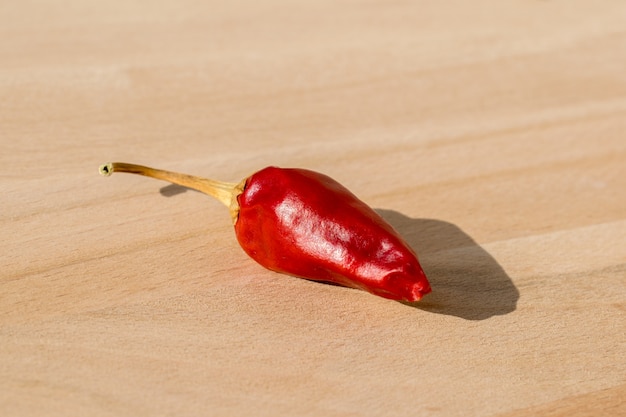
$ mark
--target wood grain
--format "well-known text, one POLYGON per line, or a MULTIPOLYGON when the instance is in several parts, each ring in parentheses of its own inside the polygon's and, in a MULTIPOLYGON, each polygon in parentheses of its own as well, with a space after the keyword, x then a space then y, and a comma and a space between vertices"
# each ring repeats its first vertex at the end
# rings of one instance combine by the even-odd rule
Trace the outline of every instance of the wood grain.
POLYGON ((554 417, 559 416, 578 416, 601 415, 612 415, 617 416, 626 414, 626 384, 615 387, 564 398, 551 403, 549 403, 500 415, 497 417, 509 417, 533 415, 538 415, 554 417))
POLYGON ((0 231, 0 415, 9 416, 259 415, 340 416, 422 415, 427 416, 624 415, 626 364, 626 4, 621 1, 558 0, 409 1, 152 1, 26 1, 0 4, 0 231), (114 159, 236 182, 266 165, 305 167, 330 174, 375 208, 417 249, 434 291, 415 306, 392 302, 361 292, 270 273, 245 256, 235 240, 227 209, 201 194, 148 179, 121 174, 105 179, 97 175, 97 165, 114 159))

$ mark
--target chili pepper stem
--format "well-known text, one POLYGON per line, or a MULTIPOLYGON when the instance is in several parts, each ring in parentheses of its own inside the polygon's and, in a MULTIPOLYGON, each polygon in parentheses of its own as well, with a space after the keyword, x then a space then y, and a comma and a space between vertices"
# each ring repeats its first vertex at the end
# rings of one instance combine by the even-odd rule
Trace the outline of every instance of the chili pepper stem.
POLYGON ((186 174, 163 170, 135 164, 119 162, 111 162, 101 165, 99 169, 100 174, 104 176, 109 176, 116 172, 122 172, 136 174, 162 180, 199 191, 215 198, 229 208, 230 213, 234 223, 236 222, 239 210, 239 205, 237 200, 237 196, 242 193, 245 185, 245 180, 240 183, 233 183, 218 181, 186 174))

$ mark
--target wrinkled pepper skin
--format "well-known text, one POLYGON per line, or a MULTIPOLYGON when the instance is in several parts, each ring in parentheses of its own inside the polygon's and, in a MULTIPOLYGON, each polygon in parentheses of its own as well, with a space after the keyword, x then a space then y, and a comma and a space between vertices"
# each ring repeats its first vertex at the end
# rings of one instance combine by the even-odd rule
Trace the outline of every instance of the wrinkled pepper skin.
POLYGON ((417 301, 432 290, 414 251, 382 217, 336 181, 325 175, 304 169, 287 169, 268 167, 254 174, 247 179, 242 193, 238 196, 239 211, 235 226, 237 239, 246 253, 260 264, 271 270, 317 281, 323 281, 360 289, 392 300, 417 301))

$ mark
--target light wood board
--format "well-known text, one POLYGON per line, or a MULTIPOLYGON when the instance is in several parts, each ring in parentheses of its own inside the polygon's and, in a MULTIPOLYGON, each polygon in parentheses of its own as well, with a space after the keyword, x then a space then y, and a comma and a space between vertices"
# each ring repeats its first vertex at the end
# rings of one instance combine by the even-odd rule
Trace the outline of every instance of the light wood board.
POLYGON ((620 0, 334 1, 48 1, 31 0, 0 4, 0 416, 420 416, 625 415, 626 405, 626 3, 620 0), (344 184, 391 222, 418 252, 434 291, 417 305, 405 305, 362 292, 271 273, 249 259, 238 246, 226 208, 206 196, 143 177, 120 174, 106 179, 97 174, 97 165, 113 160, 139 163, 235 182, 268 165, 302 167, 324 172, 344 184))

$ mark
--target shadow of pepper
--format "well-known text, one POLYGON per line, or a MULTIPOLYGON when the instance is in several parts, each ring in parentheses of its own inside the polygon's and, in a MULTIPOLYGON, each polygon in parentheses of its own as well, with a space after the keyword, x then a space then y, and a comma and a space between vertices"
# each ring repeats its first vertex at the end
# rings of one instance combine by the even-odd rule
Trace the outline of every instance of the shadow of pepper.
MULTIPOLYGON (((469 320, 483 320, 496 315, 503 315, 514 311, 519 297, 519 292, 509 277, 495 259, 459 228, 451 223, 432 219, 413 219, 393 210, 375 209, 379 214, 396 229, 417 253, 421 264, 434 290, 419 302, 403 304, 430 312, 455 316, 469 320)), ((189 189, 172 183, 159 189, 162 196, 171 197, 185 192, 189 189)))
POLYGON ((483 320, 496 315, 503 315, 514 311, 519 297, 519 292, 510 278, 495 259, 459 228, 451 223, 432 219, 413 219, 392 210, 376 209, 378 213, 397 230, 417 253, 421 264, 431 284, 433 291, 418 302, 404 304, 430 312, 455 316, 469 320, 483 320))

